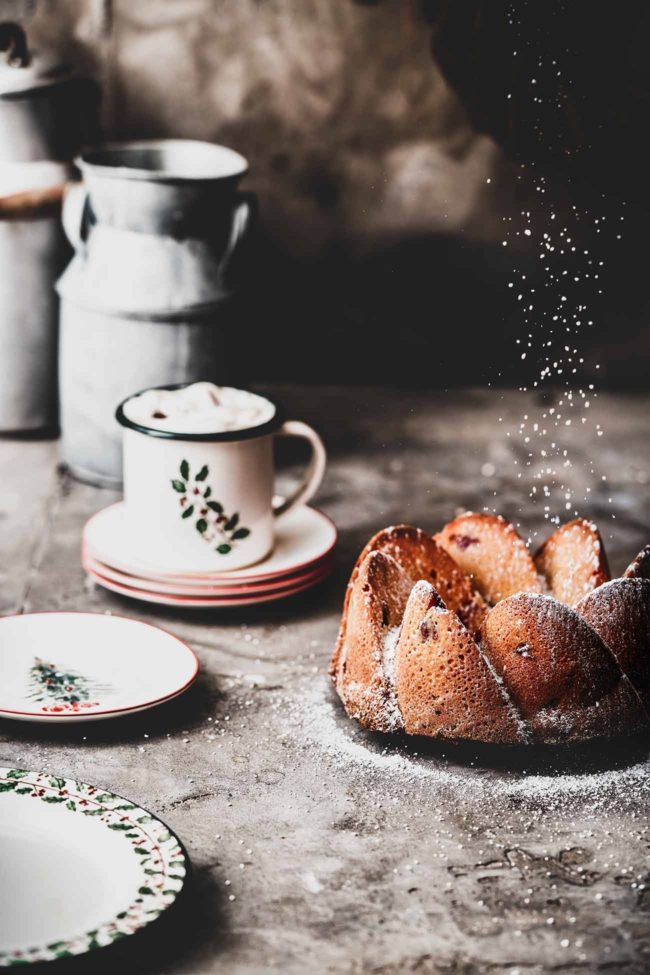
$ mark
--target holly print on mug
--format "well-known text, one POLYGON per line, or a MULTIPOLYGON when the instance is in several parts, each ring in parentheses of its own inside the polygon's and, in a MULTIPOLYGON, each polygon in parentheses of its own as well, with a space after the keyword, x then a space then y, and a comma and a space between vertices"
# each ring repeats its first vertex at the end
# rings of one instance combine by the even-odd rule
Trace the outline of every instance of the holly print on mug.
POLYGON ((241 525, 239 513, 227 514, 222 503, 214 499, 212 486, 207 481, 209 474, 209 467, 204 463, 193 478, 188 460, 182 459, 179 470, 180 478, 172 479, 171 484, 174 491, 178 493, 182 519, 190 522, 205 541, 214 546, 216 552, 222 555, 229 554, 237 542, 247 538, 251 533, 249 529, 241 525))

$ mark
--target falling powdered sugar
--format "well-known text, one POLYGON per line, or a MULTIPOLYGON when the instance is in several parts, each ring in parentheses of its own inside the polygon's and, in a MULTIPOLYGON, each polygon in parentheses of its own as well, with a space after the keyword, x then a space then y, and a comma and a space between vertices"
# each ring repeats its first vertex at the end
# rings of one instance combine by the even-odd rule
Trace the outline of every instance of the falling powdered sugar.
MULTIPOLYGON (((597 397, 595 378, 599 375, 600 363, 591 363, 587 338, 596 323, 603 286, 606 245, 612 253, 621 239, 622 205, 610 204, 610 212, 592 213, 569 175, 564 186, 551 182, 532 160, 522 164, 518 176, 517 198, 525 194, 523 209, 513 215, 503 216, 504 230, 502 244, 512 255, 511 277, 508 284, 521 329, 515 341, 520 393, 536 392, 533 403, 528 397, 524 413, 505 433, 519 481, 525 484, 531 506, 553 525, 601 505, 606 491, 607 475, 597 472, 597 461, 583 449, 585 436, 600 438, 605 432, 594 414, 597 397)), ((519 64, 519 97, 524 99, 527 122, 532 127, 541 156, 557 149, 555 123, 560 124, 568 95, 573 85, 571 56, 561 66, 540 50, 537 64, 521 62, 517 56, 524 30, 513 8, 507 19, 515 44, 513 63, 519 64)), ((484 476, 492 476, 494 465, 488 461, 480 467, 484 476)), ((607 496, 607 505, 613 505, 613 497, 607 496)))

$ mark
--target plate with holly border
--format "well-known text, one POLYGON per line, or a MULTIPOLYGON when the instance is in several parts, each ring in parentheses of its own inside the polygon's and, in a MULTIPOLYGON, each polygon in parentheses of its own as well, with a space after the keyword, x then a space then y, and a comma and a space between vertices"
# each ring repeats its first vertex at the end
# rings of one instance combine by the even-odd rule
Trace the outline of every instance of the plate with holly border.
POLYGON ((185 882, 190 863, 180 841, 161 820, 135 803, 102 788, 47 773, 0 767, 0 967, 17 967, 84 954, 128 937, 156 920, 177 901, 185 882))
POLYGON ((159 627, 118 615, 76 612, 45 612, 0 617, 0 717, 50 723, 76 722, 123 716, 159 705, 180 695, 194 682, 199 670, 198 658, 186 643, 159 627))

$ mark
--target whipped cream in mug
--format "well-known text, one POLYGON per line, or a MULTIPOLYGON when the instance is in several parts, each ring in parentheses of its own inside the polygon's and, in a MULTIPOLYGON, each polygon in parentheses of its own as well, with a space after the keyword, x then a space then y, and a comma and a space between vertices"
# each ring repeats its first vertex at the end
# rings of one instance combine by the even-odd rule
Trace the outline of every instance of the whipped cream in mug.
POLYGON ((124 415, 133 422, 146 427, 178 433, 199 434, 242 430, 261 425, 271 420, 275 413, 275 406, 262 396, 236 388, 216 385, 209 382, 198 382, 176 390, 150 389, 126 401, 123 406, 124 415))

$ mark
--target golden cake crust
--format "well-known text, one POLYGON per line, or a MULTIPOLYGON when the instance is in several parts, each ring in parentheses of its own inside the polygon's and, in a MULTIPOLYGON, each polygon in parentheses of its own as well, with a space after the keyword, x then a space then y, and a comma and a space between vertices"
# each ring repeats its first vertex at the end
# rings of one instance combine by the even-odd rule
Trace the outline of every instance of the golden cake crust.
POLYGON ((397 700, 407 733, 449 738, 459 738, 501 743, 526 740, 522 724, 499 684, 494 678, 473 637, 456 614, 448 609, 433 587, 421 580, 413 589, 407 605, 396 650, 395 673, 397 700))
POLYGON ((650 580, 639 577, 625 577, 604 584, 585 596, 576 606, 576 611, 600 637, 614 654, 623 672, 628 676, 647 708, 650 706, 650 580))
POLYGON ((383 655, 384 643, 391 629, 400 625, 411 587, 401 567, 392 557, 383 552, 369 552, 357 568, 355 584, 350 591, 347 612, 347 634, 344 658, 337 686, 349 714, 355 717, 362 726, 378 730, 394 730, 396 723, 386 709, 389 691, 383 668, 383 655))
POLYGON ((540 574, 546 578, 551 593, 557 600, 570 606, 574 606, 588 593, 610 579, 610 575, 604 548, 600 534, 594 524, 582 518, 576 518, 557 529, 538 550, 535 556, 535 563, 540 574))
POLYGON ((366 728, 385 732, 403 730, 410 734, 508 744, 531 742, 554 744, 637 732, 650 724, 650 546, 643 550, 621 579, 609 582, 606 558, 596 527, 578 519, 556 530, 533 559, 514 528, 497 516, 467 513, 455 519, 434 537, 409 525, 387 528, 373 537, 356 561, 346 593, 341 625, 330 671, 347 712, 366 728))
POLYGON ((378 552, 390 556, 402 570, 411 587, 422 578, 438 588, 447 605, 457 613, 471 632, 478 633, 488 608, 485 601, 468 576, 433 538, 420 529, 407 525, 398 525, 384 529, 371 538, 362 551, 354 567, 347 587, 341 624, 330 670, 333 677, 341 666, 341 658, 345 645, 349 602, 363 564, 369 554, 378 552))
POLYGON ((501 516, 485 513, 466 512, 447 524, 435 538, 461 568, 469 574, 477 587, 488 603, 493 604, 518 591, 543 592, 544 586, 525 543, 514 527, 501 516))
POLYGON ((624 577, 629 578, 639 578, 650 579, 650 544, 643 548, 624 573, 624 577))
POLYGON ((520 593, 502 601, 492 609, 483 626, 482 648, 503 680, 511 698, 530 728, 535 741, 549 743, 598 737, 605 728, 610 735, 639 730, 647 724, 647 715, 638 695, 621 669, 615 656, 593 629, 571 608, 547 595, 520 593))

